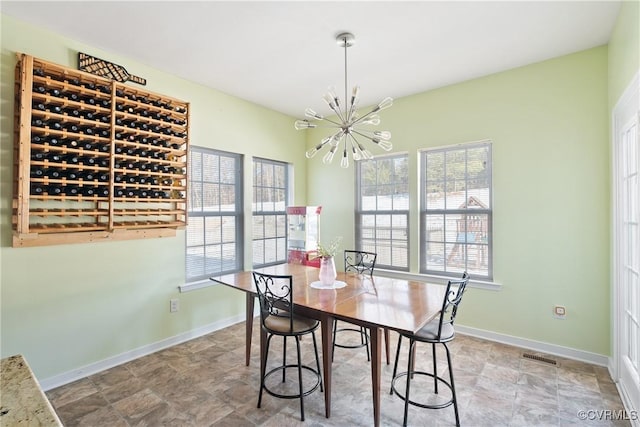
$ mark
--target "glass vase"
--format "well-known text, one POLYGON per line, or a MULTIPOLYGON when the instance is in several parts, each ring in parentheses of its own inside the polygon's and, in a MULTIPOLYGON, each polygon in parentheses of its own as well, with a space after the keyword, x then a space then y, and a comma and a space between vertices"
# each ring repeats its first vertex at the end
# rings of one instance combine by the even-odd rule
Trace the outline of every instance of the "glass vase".
POLYGON ((328 286, 333 285, 337 276, 334 259, 333 257, 321 257, 319 276, 319 280, 324 286, 328 286))

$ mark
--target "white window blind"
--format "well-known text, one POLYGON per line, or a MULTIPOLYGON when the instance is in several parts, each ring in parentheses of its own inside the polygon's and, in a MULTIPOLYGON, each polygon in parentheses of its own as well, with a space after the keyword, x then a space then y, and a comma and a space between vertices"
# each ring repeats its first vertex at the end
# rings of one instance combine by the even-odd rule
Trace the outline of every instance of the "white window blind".
POLYGON ((422 175, 421 192, 421 273, 456 276, 466 271, 474 278, 492 279, 492 180, 491 143, 487 141, 473 143, 422 151, 420 158, 422 175))
POLYGON ((241 270, 243 255, 242 224, 243 226, 241 156, 238 154, 191 146, 189 156, 189 175, 188 224, 186 232, 186 276, 187 282, 205 279, 211 276, 241 270))
POLYGON ((287 261, 286 242, 287 238, 286 225, 286 209, 289 197, 289 167, 287 163, 264 159, 254 158, 253 163, 253 191, 252 224, 253 230, 252 249, 253 267, 261 267, 287 261))
POLYGON ((357 185, 356 194, 356 249, 366 251, 375 252, 377 256, 376 266, 380 268, 409 271, 409 258, 408 254, 409 240, 409 204, 408 173, 408 154, 402 154, 375 158, 370 160, 356 162, 356 181, 357 185))

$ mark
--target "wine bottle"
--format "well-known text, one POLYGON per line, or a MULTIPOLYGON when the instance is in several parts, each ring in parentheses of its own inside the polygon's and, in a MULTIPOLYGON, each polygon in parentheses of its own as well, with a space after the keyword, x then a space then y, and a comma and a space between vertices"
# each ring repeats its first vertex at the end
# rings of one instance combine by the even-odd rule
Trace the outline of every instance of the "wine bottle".
POLYGON ((79 133, 80 131, 80 127, 73 123, 71 123, 66 126, 66 130, 69 132, 75 133, 79 133))
POLYGON ((115 191, 115 196, 118 197, 124 197, 126 193, 125 194, 125 189, 121 188, 116 188, 115 191))
POLYGON ((145 189, 139 189, 138 192, 139 197, 143 198, 147 198, 151 195, 149 195, 149 190, 145 189))
POLYGON ((36 178, 41 178, 45 176, 45 169, 41 167, 32 166, 30 170, 30 176, 36 178))
POLYGON ((48 159, 48 153, 41 151, 35 151, 31 153, 31 160, 34 161, 43 161, 48 159))
POLYGON ((64 156, 64 160, 65 160, 67 164, 76 164, 80 163, 80 157, 73 153, 72 153, 64 156))
POLYGON ((81 187, 80 188, 80 192, 83 196, 90 197, 95 195, 95 192, 94 187, 90 186, 83 186, 81 187))
POLYGON ((108 197, 109 195, 109 188, 107 187, 101 186, 95 188, 95 194, 99 197, 108 197))
POLYGON ((45 73, 43 69, 41 68, 34 68, 33 73, 35 75, 41 77, 45 77, 45 73))
POLYGON ((46 107, 45 104, 41 103, 34 102, 32 108, 38 110, 42 111, 46 111, 46 107))
POLYGON ((47 159, 50 162, 60 163, 63 161, 63 157, 61 154, 52 152, 48 154, 47 159))
POLYGON ((48 195, 59 195, 63 193, 63 189, 62 186, 56 185, 49 185, 45 188, 48 195))
POLYGON ((75 196, 79 195, 80 191, 79 188, 80 187, 67 185, 67 186, 64 187, 64 194, 70 196, 75 196))
POLYGON ((37 85, 33 87, 33 92, 41 94, 43 94, 47 92, 46 86, 42 85, 37 85))
POLYGON ((32 143, 39 144, 44 144, 46 141, 47 143, 47 138, 44 137, 39 135, 32 135, 31 140, 32 143))
POLYGON ((77 94, 73 92, 65 92, 64 97, 69 100, 71 101, 78 102, 80 101, 80 96, 77 94))
POLYGON ((96 105, 97 103, 96 99, 92 96, 88 96, 84 95, 86 96, 81 96, 80 100, 81 99, 85 104, 93 105, 96 105))
POLYGON ((31 184, 30 193, 32 195, 42 195, 45 191, 45 185, 38 183, 33 183, 31 184))
POLYGON ((98 173, 97 178, 99 182, 108 182, 109 180, 109 173, 105 172, 100 172, 102 173, 98 173))
POLYGON ((45 171, 45 176, 46 176, 51 179, 58 179, 62 178, 63 174, 60 168, 47 168, 45 171))
POLYGON ((98 85, 97 88, 100 92, 107 94, 109 94, 111 93, 111 89, 109 86, 105 85, 98 85))
POLYGON ((84 181, 93 181, 95 180, 95 176, 93 171, 84 171, 78 176, 84 181))
POLYGON ((55 88, 51 88, 48 92, 50 95, 56 97, 60 97, 62 93, 59 89, 55 88))
POLYGON ((72 107, 68 107, 63 110, 68 116, 75 117, 80 117, 81 115, 80 111, 77 109, 72 107))
POLYGON ((77 140, 69 138, 67 138, 61 141, 61 145, 65 146, 68 148, 76 149, 79 148, 79 143, 77 140))
POLYGON ((83 156, 82 161, 84 165, 95 166, 97 163, 97 159, 94 157, 84 157, 83 156))
POLYGON ((76 170, 68 169, 66 172, 66 179, 68 180, 75 181, 79 179, 80 178, 78 173, 76 170))

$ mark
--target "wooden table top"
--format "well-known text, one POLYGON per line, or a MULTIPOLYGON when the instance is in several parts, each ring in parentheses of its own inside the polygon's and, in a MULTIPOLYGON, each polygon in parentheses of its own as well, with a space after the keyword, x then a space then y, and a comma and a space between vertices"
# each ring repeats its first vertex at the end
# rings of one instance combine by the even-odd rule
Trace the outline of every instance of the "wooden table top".
MULTIPOLYGON (((338 272, 337 280, 346 282, 347 286, 339 289, 316 289, 309 285, 318 280, 319 269, 298 264, 281 264, 255 270, 269 274, 292 275, 294 284, 293 297, 294 304, 310 309, 330 314, 339 319, 354 320, 365 325, 369 324, 403 332, 415 332, 439 314, 444 296, 445 287, 438 284, 376 276, 372 277, 350 273, 338 272)), ((235 273, 214 277, 211 280, 257 295, 251 271, 235 273)))

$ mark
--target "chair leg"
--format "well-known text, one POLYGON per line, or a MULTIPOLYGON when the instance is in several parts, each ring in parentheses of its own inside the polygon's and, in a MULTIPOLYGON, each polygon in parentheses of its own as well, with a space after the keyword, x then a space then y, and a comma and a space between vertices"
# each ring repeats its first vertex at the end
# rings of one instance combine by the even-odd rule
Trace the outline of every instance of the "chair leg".
POLYGON ((438 395, 438 389, 437 372, 436 351, 436 347, 435 343, 432 343, 433 366, 434 380, 434 393, 438 395))
POLYGON ((366 345, 365 346, 367 354, 367 360, 369 361, 371 360, 370 355, 369 345, 369 341, 367 337, 367 333, 364 327, 362 326, 360 327, 361 343, 366 345))
POLYGON ((317 345, 315 334, 315 331, 310 334, 312 334, 314 350, 315 353, 316 365, 320 379, 320 391, 323 392, 323 383, 322 374, 320 368, 319 358, 318 354, 317 345))
POLYGON ((300 407, 301 413, 301 421, 305 421, 304 411, 303 392, 302 371, 300 346, 299 337, 295 335, 297 354, 297 359, 299 382, 300 407))
POLYGON ((388 366, 390 363, 390 334, 388 329, 384 329, 385 346, 386 356, 386 362, 388 366))
POLYGON ((393 380, 396 376, 398 364, 400 353, 401 347, 402 335, 399 335, 398 340, 396 355, 394 365, 392 377, 392 385, 390 389, 390 394, 393 394, 393 380))
MULTIPOLYGON (((283 336, 284 341, 283 344, 283 367, 286 366, 286 355, 287 341, 287 337, 285 336, 283 336)), ((282 380, 283 384, 285 382, 286 368, 287 367, 284 367, 282 373, 282 380)))
POLYGON ((333 325, 332 344, 332 362, 334 361, 335 347, 337 327, 338 320, 336 319, 334 319, 333 325))
POLYGON ((413 373, 412 368, 414 365, 414 359, 415 355, 414 351, 416 342, 412 339, 410 339, 410 345, 408 365, 408 370, 406 382, 405 398, 404 405, 404 410, 403 427, 407 426, 408 409, 410 397, 410 388, 411 378, 413 373))
POLYGON ((447 359, 449 370, 450 382, 452 394, 452 397, 457 427, 460 427, 459 411, 458 410, 457 400, 454 382, 453 371, 451 360, 450 352, 446 343, 442 343, 446 350, 447 359))
POLYGON ((257 408, 261 408, 261 402, 264 388, 265 384, 265 375, 268 356, 270 342, 273 335, 269 335, 267 339, 266 345, 266 349, 263 355, 260 356, 264 358, 261 369, 261 373, 259 397, 258 401, 257 408))

